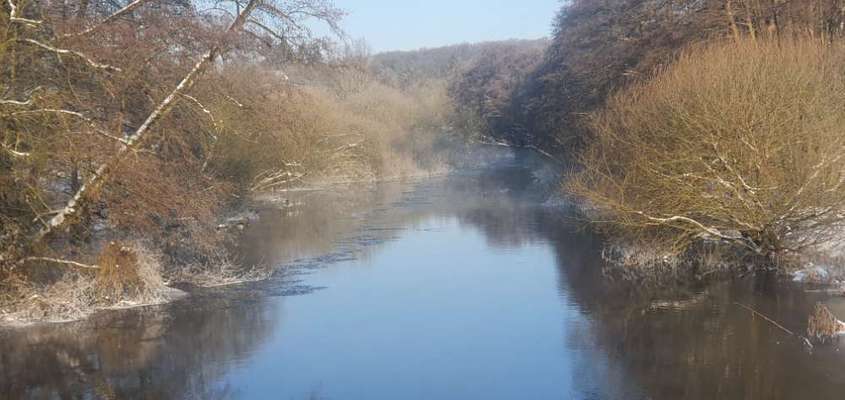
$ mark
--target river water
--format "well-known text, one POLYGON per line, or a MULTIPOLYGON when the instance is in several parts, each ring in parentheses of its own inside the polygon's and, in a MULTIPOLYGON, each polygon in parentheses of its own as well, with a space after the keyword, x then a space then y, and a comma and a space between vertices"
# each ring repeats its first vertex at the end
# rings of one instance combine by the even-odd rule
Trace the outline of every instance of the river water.
POLYGON ((809 349, 799 340, 737 305, 751 306, 798 334, 806 328, 806 316, 817 301, 827 301, 836 313, 845 309, 840 300, 776 280, 750 277, 703 287, 654 288, 648 285, 612 281, 603 276, 599 240, 585 233, 560 203, 547 201, 552 188, 537 179, 537 164, 510 157, 485 170, 410 183, 390 183, 367 188, 291 192, 259 208, 260 219, 248 228, 239 250, 245 263, 270 263, 284 267, 269 281, 193 291, 189 297, 167 305, 100 313, 86 321, 0 331, 0 398, 71 399, 740 399, 840 399, 845 391, 845 359, 838 342, 809 349))

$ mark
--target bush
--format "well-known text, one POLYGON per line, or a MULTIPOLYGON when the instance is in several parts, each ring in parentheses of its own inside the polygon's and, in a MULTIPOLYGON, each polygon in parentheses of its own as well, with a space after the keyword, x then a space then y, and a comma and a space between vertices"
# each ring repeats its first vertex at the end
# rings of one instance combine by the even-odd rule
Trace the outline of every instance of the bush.
POLYGON ((208 168, 224 180, 254 191, 263 191, 310 183, 371 180, 406 176, 430 167, 434 141, 438 138, 450 111, 444 82, 428 81, 403 89, 394 88, 372 79, 367 72, 355 73, 342 69, 309 67, 302 71, 292 67, 288 72, 291 81, 310 84, 292 84, 273 70, 260 67, 231 66, 219 77, 218 84, 238 102, 222 96, 214 96, 208 105, 221 124, 216 133, 217 141, 210 150, 208 168))
POLYGON ((674 246, 679 252, 700 239, 734 243, 772 260, 823 243, 841 228, 845 207, 845 134, 845 77, 842 47, 808 40, 720 43, 688 49, 673 65, 649 81, 634 86, 613 96, 602 110, 591 117, 592 139, 580 157, 582 169, 573 175, 568 187, 582 197, 609 229, 624 236, 657 238, 674 246))
POLYGON ((128 245, 116 242, 111 242, 104 247, 99 256, 97 264, 99 268, 95 277, 95 296, 98 302, 107 306, 118 304, 123 301, 138 303, 155 303, 164 299, 166 292, 160 269, 160 261, 145 248, 138 245, 128 245))

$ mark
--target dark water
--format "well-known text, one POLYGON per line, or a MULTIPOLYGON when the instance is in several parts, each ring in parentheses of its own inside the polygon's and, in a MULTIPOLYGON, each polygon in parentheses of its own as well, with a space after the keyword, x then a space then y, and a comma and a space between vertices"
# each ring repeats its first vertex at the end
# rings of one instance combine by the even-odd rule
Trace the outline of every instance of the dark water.
POLYGON ((520 162, 465 176, 352 190, 292 193, 274 207, 265 207, 240 249, 246 262, 286 264, 285 272, 267 282, 196 291, 190 298, 168 305, 100 314, 88 321, 0 332, 0 398, 71 399, 107 398, 112 399, 712 399, 840 399, 845 391, 845 358, 836 343, 807 350, 801 342, 735 304, 752 306, 795 332, 804 331, 806 316, 816 301, 824 300, 841 309, 837 300, 771 280, 749 278, 703 287, 659 289, 640 284, 612 282, 602 276, 598 240, 580 232, 562 207, 543 206, 547 192, 520 162))

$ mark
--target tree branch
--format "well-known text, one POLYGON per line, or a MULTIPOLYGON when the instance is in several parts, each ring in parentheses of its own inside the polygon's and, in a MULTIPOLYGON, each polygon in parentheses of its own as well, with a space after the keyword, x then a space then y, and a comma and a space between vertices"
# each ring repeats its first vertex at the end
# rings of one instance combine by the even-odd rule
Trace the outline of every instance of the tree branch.
POLYGON ((59 55, 71 55, 80 58, 89 65, 95 68, 115 72, 122 72, 122 69, 106 64, 102 64, 95 61, 83 54, 79 52, 71 50, 57 48, 38 41, 33 39, 19 39, 21 41, 35 45, 41 48, 59 55))
MULTIPOLYGON (((55 231, 64 227, 80 210, 83 200, 88 196, 95 197, 99 189, 103 186, 110 171, 128 154, 140 146, 146 138, 148 131, 160 120, 169 113, 179 97, 194 85, 196 78, 204 72, 227 47, 228 42, 222 41, 212 47, 195 65, 175 88, 171 92, 153 111, 119 151, 108 161, 100 165, 89 178, 59 212, 48 221, 48 226, 38 232, 34 238, 33 242, 38 243, 55 231)), ((240 32, 249 16, 259 4, 261 0, 251 0, 241 13, 232 23, 227 30, 228 34, 240 32)))
POLYGON ((76 261, 59 259, 46 257, 28 257, 23 260, 24 263, 27 262, 39 261, 71 266, 84 269, 99 270, 101 266, 94 265, 90 265, 77 262, 76 261))
POLYGON ((23 158, 31 156, 31 153, 27 152, 21 152, 14 149, 7 145, 3 144, 2 148, 13 156, 23 158))
POLYGON ((60 109, 54 109, 44 108, 46 109, 27 110, 10 113, 9 116, 14 116, 41 113, 52 113, 68 115, 79 118, 88 124, 94 131, 96 133, 106 138, 120 142, 125 145, 129 145, 129 141, 112 135, 104 131, 97 127, 93 120, 78 112, 70 110, 60 109))
POLYGON ((35 26, 39 25, 43 22, 39 20, 34 20, 21 17, 22 10, 15 4, 13 0, 7 0, 10 8, 10 22, 20 23, 31 26, 35 26))
POLYGON ((133 11, 141 6, 149 0, 135 0, 124 7, 104 19, 95 25, 79 32, 61 35, 60 38, 84 36, 91 34, 102 27, 133 11))

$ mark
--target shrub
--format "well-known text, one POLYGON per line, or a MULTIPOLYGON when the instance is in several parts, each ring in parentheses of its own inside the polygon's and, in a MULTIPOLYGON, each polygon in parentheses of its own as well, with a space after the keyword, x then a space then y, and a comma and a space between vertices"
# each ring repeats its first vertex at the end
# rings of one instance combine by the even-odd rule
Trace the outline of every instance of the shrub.
POLYGON ((842 333, 845 326, 834 316, 828 308, 821 303, 817 303, 812 314, 808 317, 808 325, 807 332, 809 337, 814 340, 823 343, 835 338, 838 334, 842 333))
POLYGON ((845 78, 842 47, 808 40, 720 43, 690 48, 671 67, 657 74, 655 78, 614 95, 600 112, 593 115, 590 124, 593 138, 580 157, 582 168, 571 177, 568 187, 583 198, 604 225, 622 236, 659 238, 681 251, 699 239, 734 243, 772 260, 824 242, 841 227, 845 213, 845 134, 845 78))
POLYGON ((137 245, 131 246, 116 242, 109 242, 101 252, 97 264, 98 268, 94 285, 96 301, 107 306, 116 305, 122 302, 153 303, 164 299, 164 283, 160 273, 160 262, 145 249, 137 245))

